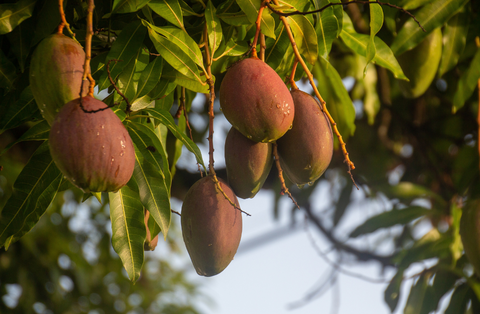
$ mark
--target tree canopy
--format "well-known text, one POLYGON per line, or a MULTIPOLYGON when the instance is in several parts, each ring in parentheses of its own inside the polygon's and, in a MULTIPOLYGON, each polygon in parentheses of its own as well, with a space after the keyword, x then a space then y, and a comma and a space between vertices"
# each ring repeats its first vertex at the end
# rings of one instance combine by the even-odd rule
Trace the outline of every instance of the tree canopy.
MULTIPOLYGON (((330 241, 338 257, 349 256, 356 263, 374 261, 397 272, 385 291, 384 300, 392 311, 396 310, 405 274, 412 265, 428 261, 411 288, 404 313, 429 313, 437 311, 441 297, 452 293, 446 313, 480 313, 480 279, 474 269, 480 267, 480 258, 464 249, 466 238, 480 239, 480 230, 461 220, 462 213, 475 212, 480 192, 478 131, 480 71, 480 3, 466 0, 421 0, 349 1, 331 0, 231 0, 225 1, 191 0, 59 0, 14 0, 0 3, 0 263, 0 292, 10 295, 15 283, 23 288, 20 302, 0 301, 0 311, 25 312, 38 305, 67 314, 96 309, 106 312, 142 308, 147 312, 197 313, 191 300, 168 303, 157 294, 183 289, 193 298, 198 292, 181 270, 171 268, 168 259, 179 252, 175 243, 182 240, 180 226, 171 223, 172 215, 182 214, 171 210, 171 198, 183 199, 189 188, 206 173, 226 179, 225 167, 215 167, 213 142, 214 117, 222 114, 217 101, 224 74, 236 63, 252 56, 261 59, 293 90, 301 80, 327 115, 333 130, 335 149, 327 172, 318 180, 297 187, 275 164, 262 188, 274 190, 275 214, 280 197, 292 197, 291 211, 303 211, 313 227, 330 241), (32 54, 41 42, 58 31, 74 39, 86 50, 85 74, 96 97, 110 107, 126 128, 135 146, 135 166, 131 180, 117 192, 84 192, 69 181, 54 163, 49 148, 50 121, 45 120, 43 108, 34 95, 31 73, 32 54), (358 222, 349 234, 338 234, 338 228, 347 212, 358 210, 358 203, 383 203, 382 210, 358 222), (155 249, 157 235, 171 247, 158 267, 150 264, 143 251, 155 249), (327 211, 315 212, 311 196, 319 185, 331 191, 327 211), (191 154, 196 160, 198 172, 176 167, 181 154, 191 154), (203 93, 204 106, 192 109, 192 100, 203 93), (88 218, 87 226, 74 225, 81 212, 88 218), (361 200, 351 197, 354 188, 362 192, 361 200), (366 238, 375 245, 365 246, 356 240, 366 238), (208 157, 199 147, 208 147, 208 157), (204 123, 189 123, 189 119, 200 120, 204 123), (27 272, 39 274, 32 279, 27 272)), ((242 208, 243 214, 255 215, 255 209, 242 208)), ((45 87, 52 78, 45 74, 45 87)))

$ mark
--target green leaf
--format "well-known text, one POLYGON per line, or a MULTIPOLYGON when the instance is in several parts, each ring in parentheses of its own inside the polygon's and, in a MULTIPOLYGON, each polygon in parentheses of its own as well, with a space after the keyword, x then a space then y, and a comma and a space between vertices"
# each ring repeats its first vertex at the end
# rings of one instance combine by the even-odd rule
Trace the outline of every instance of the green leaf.
POLYGON ((167 153, 162 143, 153 130, 141 123, 134 122, 130 122, 126 125, 128 130, 137 147, 142 154, 144 158, 157 167, 160 174, 163 178, 168 194, 169 194, 171 187, 171 175, 169 169, 167 153))
POLYGON ((425 301, 425 297, 428 285, 428 282, 431 276, 431 273, 422 273, 415 284, 412 287, 404 310, 404 314, 421 314, 422 307, 425 301))
POLYGON ((408 10, 413 10, 418 8, 424 5, 430 1, 432 0, 404 0, 402 1, 399 2, 401 3, 397 4, 403 8, 403 9, 408 10))
POLYGON ((437 302, 437 304, 446 293, 454 288, 456 281, 461 278, 452 272, 445 270, 440 270, 435 273, 435 277, 433 281, 432 286, 434 290, 434 297, 437 302))
POLYGON ((149 35, 157 50, 164 59, 168 63, 179 72, 189 78, 196 80, 201 83, 203 83, 201 78, 197 67, 194 61, 180 48, 172 42, 167 39, 163 37, 158 35, 154 30, 149 29, 149 35))
MULTIPOLYGON (((317 14, 317 18, 318 20, 315 29, 317 36, 318 48, 320 57, 327 59, 329 54, 332 47, 333 40, 337 37, 337 33, 339 25, 333 7, 329 7, 320 13, 317 14)), ((318 3, 318 1, 315 2, 318 3)))
MULTIPOLYGON (((238 5, 241 9, 246 15, 249 20, 252 24, 256 22, 261 4, 261 0, 236 0, 238 5)), ((261 25, 260 27, 263 34, 268 37, 275 38, 275 21, 273 17, 268 13, 268 9, 264 9, 262 14, 261 21, 261 25)))
POLYGON ((154 100, 148 95, 144 95, 144 96, 137 98, 131 103, 131 108, 132 112, 138 111, 153 105, 154 104, 154 100))
POLYGON ((6 86, 8 89, 11 88, 16 77, 16 68, 14 64, 6 57, 2 50, 0 50, 0 85, 2 88, 6 86))
MULTIPOLYGON (((195 79, 193 79, 184 75, 173 69, 170 70, 162 75, 162 79, 165 79, 169 81, 173 80, 174 85, 179 85, 184 87, 189 90, 200 93, 209 93, 208 84, 204 83, 205 84, 202 84, 195 79)), ((215 79, 214 77, 211 78, 215 79)))
POLYGON ((408 50, 412 49, 418 44, 435 29, 443 25, 460 9, 469 1, 467 0, 436 0, 427 4, 414 15, 426 31, 425 33, 412 18, 408 20, 401 29, 391 45, 391 49, 395 55, 399 55, 408 50))
POLYGON ((445 26, 443 33, 443 45, 441 61, 439 67, 438 74, 439 78, 456 66, 461 55, 465 47, 467 34, 468 33, 469 17, 467 10, 463 10, 451 18, 450 18, 445 26))
POLYGON ((42 120, 42 121, 36 124, 29 129, 17 140, 9 144, 0 152, 0 156, 2 155, 9 149, 13 146, 20 142, 27 141, 41 141, 48 140, 49 135, 50 127, 46 120, 42 120))
POLYGON ((163 68, 163 58, 157 56, 153 61, 148 64, 146 68, 142 72, 138 82, 137 94, 136 94, 135 98, 138 98, 148 94, 156 85, 160 80, 163 68))
POLYGON ((366 66, 364 72, 364 76, 366 73, 366 68, 368 65, 374 58, 376 54, 375 39, 376 34, 379 32, 382 27, 384 19, 384 16, 382 8, 379 4, 369 4, 370 12, 370 40, 367 45, 366 52, 366 66))
POLYGON ((462 283, 462 284, 455 288, 455 289, 450 300, 449 306, 447 308, 444 313, 447 314, 455 314, 462 313, 466 310, 467 304, 469 300, 468 297, 467 298, 470 289, 469 285, 466 283, 462 283))
POLYGON ((347 207, 350 203, 350 199, 352 191, 353 186, 353 182, 352 180, 348 180, 346 184, 342 190, 337 202, 335 209, 333 220, 333 222, 334 226, 338 225, 339 222, 344 215, 345 212, 347 207))
POLYGON ((186 32, 183 22, 183 15, 182 11, 181 6, 178 0, 151 0, 148 5, 153 11, 169 22, 186 32))
POLYGON ((171 77, 166 77, 163 73, 161 79, 154 88, 148 95, 153 100, 161 99, 166 96, 170 94, 174 89, 175 91, 176 84, 173 83, 175 76, 171 77))
POLYGON ((112 10, 111 14, 106 16, 105 18, 108 18, 115 13, 128 13, 135 12, 143 8, 150 0, 136 0, 134 1, 130 0, 115 0, 113 4, 112 10))
POLYGON ((368 122, 371 126, 374 124, 376 115, 380 109, 380 101, 377 89, 378 78, 376 69, 373 67, 369 67, 366 71, 365 75, 363 79, 363 83, 365 91, 364 104, 364 110, 368 118, 368 122))
POLYGON ((217 61, 219 59, 224 56, 240 56, 246 53, 250 48, 250 47, 246 42, 240 41, 237 42, 232 38, 227 42, 225 46, 223 41, 221 45, 220 49, 216 51, 216 55, 214 56, 213 61, 217 61))
POLYGON ((32 40, 31 30, 33 27, 33 20, 27 20, 12 31, 12 32, 6 35, 10 43, 11 48, 17 59, 20 66, 21 73, 23 73, 25 69, 25 62, 30 51, 30 44, 32 40))
POLYGON ((216 10, 212 3, 212 1, 208 1, 207 6, 205 10, 205 18, 207 27, 208 41, 210 51, 211 59, 212 62, 215 51, 219 48, 222 39, 222 29, 221 24, 219 19, 216 15, 216 10))
POLYGON ((149 113, 152 117, 158 120, 163 124, 168 127, 168 128, 176 138, 182 142, 188 150, 194 154, 198 163, 203 166, 204 169, 207 169, 203 161, 201 153, 197 145, 193 141, 188 138, 186 134, 180 131, 177 126, 174 122, 173 118, 169 112, 165 110, 154 108, 156 109, 146 109, 145 111, 149 113))
POLYGON ((347 91, 344 86, 340 76, 334 67, 327 61, 322 58, 319 58, 313 69, 313 73, 318 82, 318 88, 320 93, 326 102, 327 108, 330 113, 337 124, 338 129, 345 140, 355 132, 355 109, 347 91))
POLYGON ((353 238, 366 234, 371 233, 383 228, 388 228, 394 226, 398 224, 406 224, 414 220, 430 213, 431 213, 431 210, 418 206, 412 206, 407 208, 399 209, 394 209, 390 211, 384 212, 368 219, 361 225, 351 232, 349 236, 353 238))
POLYGON ((453 104, 453 111, 454 113, 464 106, 465 102, 470 98, 476 88, 478 80, 480 77, 480 49, 477 49, 475 55, 468 68, 462 75, 458 83, 456 91, 454 95, 453 104))
POLYGON ((144 20, 141 22, 147 27, 164 36, 170 41, 177 46, 186 54, 202 69, 204 69, 203 56, 197 44, 186 32, 182 31, 177 28, 168 26, 160 27, 151 24, 144 20))
POLYGON ((278 27, 275 32, 276 36, 276 39, 268 38, 266 40, 266 44, 267 48, 265 54, 265 62, 271 67, 275 70, 279 66, 284 59, 286 51, 290 47, 290 40, 286 31, 283 23, 280 23, 278 27))
POLYGON ((27 121, 30 121, 34 117, 38 116, 39 111, 32 93, 29 86, 23 90, 18 101, 15 103, 10 105, 5 113, 2 113, 2 117, 0 120, 0 134, 7 130, 18 126, 27 121))
POLYGON ((32 16, 33 11, 37 0, 21 0, 15 3, 0 4, 0 35, 5 34, 10 32, 26 19, 32 16))
POLYGON ((401 285, 403 281, 404 268, 399 268, 397 272, 393 278, 391 280, 384 293, 384 299, 391 311, 393 313, 397 306, 398 302, 400 298, 401 290, 401 285))
POLYGON ((112 229, 112 246, 119 256, 128 275, 131 281, 135 282, 140 278, 140 274, 144 261, 144 244, 146 236, 146 229, 144 221, 144 211, 142 203, 139 200, 139 195, 133 191, 127 186, 125 186, 115 193, 109 192, 110 214, 112 229))
MULTIPOLYGON (((408 80, 391 50, 379 37, 375 37, 375 41, 376 53, 373 62, 391 71, 397 79, 401 79, 408 80)), ((344 24, 345 26, 341 33, 340 37, 347 46, 358 54, 362 56, 366 57, 367 53, 367 48, 370 38, 368 35, 356 33, 347 15, 345 15, 344 24)))
POLYGON ((7 201, 0 214, 0 246, 7 246, 17 240, 32 228, 38 221, 40 217, 45 211, 50 203, 53 199, 61 183, 62 175, 54 163, 50 155, 48 142, 44 142, 35 152, 27 164, 17 178, 13 186, 14 190, 12 195, 7 201))
POLYGON ((160 171, 156 166, 148 161, 144 156, 145 151, 148 151, 141 140, 139 143, 135 143, 136 138, 132 138, 135 148, 136 161, 133 175, 138 185, 140 199, 143 205, 150 213, 162 230, 165 239, 167 235, 171 220, 170 200, 163 174, 160 171), (141 146, 137 148, 137 144, 141 146))
MULTIPOLYGON (((114 79, 121 73, 123 69, 137 53, 140 46, 141 48, 146 32, 146 28, 138 21, 134 21, 127 25, 122 31, 114 42, 105 60, 105 65, 110 59, 124 60, 121 62, 111 62, 109 67, 111 75, 114 79)), ((110 83, 108 79, 106 68, 98 83, 99 89, 100 91, 108 87, 110 83)))
MULTIPOLYGON (((36 16, 37 18, 35 22, 36 24, 33 29, 33 37, 31 40, 31 47, 35 46, 38 42, 50 35, 58 26, 61 20, 59 10, 58 1, 45 1, 42 7, 36 16)), ((30 36, 32 36, 31 31, 30 29, 30 36)))
MULTIPOLYGON (((140 77, 148 62, 149 58, 149 54, 141 48, 138 51, 136 56, 130 60, 130 61, 120 74, 119 74, 117 82, 117 87, 124 95, 130 101, 134 100, 137 93, 137 88, 140 77)), ((115 102, 122 101, 121 96, 117 94, 114 100, 115 102)))
POLYGON ((292 30, 296 44, 301 54, 309 63, 313 65, 318 57, 318 52, 317 35, 313 26, 310 22, 305 16, 301 15, 295 15, 293 16, 287 17, 288 23, 292 30))
POLYGON ((394 186, 378 187, 383 191, 389 196, 393 198, 399 198, 403 200, 412 200, 416 198, 427 197, 431 197, 435 199, 439 204, 445 204, 445 202, 440 195, 435 193, 429 189, 423 186, 419 185, 409 182, 401 182, 394 186))

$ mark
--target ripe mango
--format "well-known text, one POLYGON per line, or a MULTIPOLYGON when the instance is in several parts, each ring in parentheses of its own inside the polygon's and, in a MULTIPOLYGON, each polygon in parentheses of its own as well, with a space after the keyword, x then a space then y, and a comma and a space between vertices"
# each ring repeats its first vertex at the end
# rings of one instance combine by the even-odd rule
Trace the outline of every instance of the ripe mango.
MULTIPOLYGON (((242 219, 241 212, 231 204, 217 188, 212 176, 210 175, 199 180, 190 188, 185 197, 182 207, 181 219, 182 233, 185 244, 193 264, 198 274, 206 277, 217 275, 227 267, 234 257, 240 242, 242 230, 242 219)), ((231 189, 223 180, 219 179, 221 187, 228 197, 239 207, 238 201, 235 195, 231 189)))
POLYGON ((404 73, 409 79, 409 82, 401 80, 398 82, 403 95, 407 98, 416 98, 424 94, 434 79, 441 59, 442 51, 442 33, 440 28, 437 28, 422 41, 421 43, 411 50, 405 52, 398 57, 398 61, 401 66, 404 73))
POLYGON ((233 65, 227 72, 221 84, 220 91, 220 102, 221 108, 227 120, 239 131, 250 140, 257 142, 272 142, 283 136, 292 125, 294 114, 294 110, 293 101, 288 89, 276 72, 265 63, 257 58, 249 58, 241 61, 233 65))
MULTIPOLYGON (((85 54, 83 49, 79 44, 69 37, 62 34, 53 34, 42 40, 35 50, 32 56, 29 75, 30 75, 30 86, 36 102, 43 116, 51 126, 55 117, 61 107, 67 103, 79 97, 82 83, 83 69, 85 58, 85 54)), ((89 82, 85 79, 82 89, 82 96, 86 96, 88 92, 89 82)))
MULTIPOLYGON (((52 126, 49 137, 50 152, 55 163, 65 176, 75 185, 86 192, 111 192, 116 191, 126 184, 132 176, 135 163, 135 153, 132 141, 127 131, 115 113, 110 109, 92 113, 85 113, 80 106, 80 99, 78 98, 64 105, 56 117, 52 126)), ((107 107, 105 103, 88 96, 82 99, 84 109, 89 111, 101 109, 107 107)))
POLYGON ((296 89, 291 92, 294 101, 295 109, 295 116, 292 129, 277 141, 279 155, 282 168, 290 180, 298 185, 302 185, 313 182, 319 178, 325 171, 329 165, 333 154, 333 135, 329 120, 322 110, 319 103, 310 95, 302 91, 296 89))
POLYGON ((259 143, 251 141, 234 128, 232 127, 227 135, 225 145, 225 159, 228 182, 237 196, 241 198, 253 198, 263 185, 269 173, 273 163, 272 150, 272 143, 259 143))

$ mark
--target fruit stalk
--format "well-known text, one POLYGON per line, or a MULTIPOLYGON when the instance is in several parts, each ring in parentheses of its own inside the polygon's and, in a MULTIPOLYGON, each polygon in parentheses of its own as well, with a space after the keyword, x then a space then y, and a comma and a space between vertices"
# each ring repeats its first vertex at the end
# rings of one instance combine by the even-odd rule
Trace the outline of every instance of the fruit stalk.
MULTIPOLYGON (((85 60, 84 69, 83 80, 88 79, 90 83, 88 95, 89 96, 93 97, 94 89, 95 85, 95 81, 91 75, 90 69, 91 51, 91 45, 93 34, 93 11, 95 7, 94 0, 89 0, 88 2, 87 25, 85 41, 85 60)), ((81 92, 79 97, 82 97, 81 92)))
POLYGON ((59 34, 63 34, 63 29, 66 27, 69 33, 76 42, 78 43, 77 39, 76 41, 75 35, 71 29, 69 24, 66 20, 65 13, 63 7, 63 0, 59 0, 58 3, 60 16, 61 18, 61 22, 58 27, 57 33, 59 34))
MULTIPOLYGON (((352 178, 351 170, 355 169, 354 163, 350 160, 349 155, 346 149, 346 145, 337 127, 336 123, 333 118, 327 110, 326 103, 321 96, 314 82, 313 77, 306 64, 302 58, 299 52, 297 47, 292 33, 289 27, 288 22, 284 16, 281 15, 279 16, 285 27, 288 35, 297 60, 302 66, 307 76, 316 96, 319 100, 322 106, 323 111, 325 112, 329 120, 338 139, 341 146, 342 151, 349 170, 348 171, 352 178)), ((272 0, 278 6, 278 0, 272 0)))
POLYGON ((263 11, 266 5, 265 3, 267 2, 263 1, 260 7, 258 14, 257 19, 255 23, 256 27, 256 31, 254 39, 252 45, 252 52, 251 56, 253 57, 257 57, 256 47, 258 39, 260 33, 261 25, 261 20, 263 11))

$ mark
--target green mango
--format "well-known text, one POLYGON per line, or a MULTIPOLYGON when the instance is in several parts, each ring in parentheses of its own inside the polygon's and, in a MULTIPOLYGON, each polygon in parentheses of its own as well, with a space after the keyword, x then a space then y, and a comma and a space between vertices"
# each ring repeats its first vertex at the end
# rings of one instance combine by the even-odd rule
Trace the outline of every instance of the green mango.
POLYGON ((53 34, 42 40, 33 53, 30 68, 30 87, 38 107, 43 116, 51 126, 57 113, 65 104, 79 97, 81 88, 82 90, 82 96, 86 96, 89 88, 89 83, 86 79, 82 87, 82 78, 84 70, 85 57, 85 53, 82 47, 74 40, 62 34, 53 34))
POLYGON ((409 82, 402 80, 399 81, 399 85, 403 95, 407 98, 417 98, 425 93, 434 79, 441 59, 442 51, 442 33, 440 28, 437 28, 430 34, 418 45, 414 48, 401 54, 397 59, 402 68, 403 71, 410 81, 409 82))

